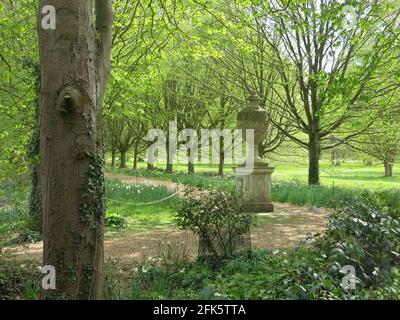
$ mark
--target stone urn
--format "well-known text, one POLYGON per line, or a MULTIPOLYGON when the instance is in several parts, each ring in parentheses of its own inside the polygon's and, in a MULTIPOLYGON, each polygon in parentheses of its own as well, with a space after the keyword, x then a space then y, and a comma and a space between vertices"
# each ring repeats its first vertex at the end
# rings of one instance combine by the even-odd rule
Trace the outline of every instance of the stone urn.
POLYGON ((248 106, 237 114, 237 124, 238 128, 242 130, 242 135, 246 141, 247 139, 247 130, 254 130, 254 137, 253 141, 248 141, 248 149, 253 150, 254 154, 254 162, 263 162, 259 155, 258 145, 263 142, 268 130, 268 125, 269 115, 264 109, 260 107, 261 98, 256 94, 252 94, 248 99, 248 106))
POLYGON ((234 169, 235 174, 236 192, 242 203, 244 210, 251 213, 273 212, 271 175, 275 169, 263 161, 259 155, 259 145, 265 139, 268 129, 269 115, 264 109, 260 107, 260 97, 253 93, 248 99, 248 106, 237 115, 237 120, 238 128, 242 130, 244 138, 247 144, 247 153, 246 162, 234 169), (248 139, 247 130, 253 130, 254 139, 248 139))

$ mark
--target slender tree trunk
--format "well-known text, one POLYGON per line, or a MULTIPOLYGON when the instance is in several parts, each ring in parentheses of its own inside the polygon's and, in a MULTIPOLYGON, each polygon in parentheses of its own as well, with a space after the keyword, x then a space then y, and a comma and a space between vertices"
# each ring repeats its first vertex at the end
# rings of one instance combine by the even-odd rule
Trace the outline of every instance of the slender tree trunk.
MULTIPOLYGON (((164 102, 170 115, 174 114, 176 110, 176 99, 177 81, 173 79, 169 79, 171 80, 166 80, 164 83, 164 102)), ((170 142, 169 135, 170 137, 170 130, 168 125, 168 127, 166 141, 167 162, 166 166, 165 173, 172 173, 173 171, 173 160, 170 154, 169 150, 173 147, 170 142)), ((175 120, 176 122, 176 118, 175 116, 175 120)))
POLYGON ((120 163, 120 168, 125 168, 127 167, 126 160, 126 153, 128 152, 124 151, 120 151, 120 158, 121 156, 120 163))
POLYGON ((44 249, 43 264, 56 267, 56 290, 42 290, 41 299, 104 299, 104 266, 103 243, 104 217, 103 131, 102 114, 104 90, 110 68, 112 12, 111 0, 96 0, 96 24, 93 15, 93 0, 51 0, 56 12, 56 29, 44 29, 41 22, 44 15, 40 12, 49 1, 41 0, 39 7, 39 29, 41 76, 42 82, 40 100, 41 108, 40 165, 43 211, 43 229, 44 249))
POLYGON ((337 149, 335 149, 335 157, 336 159, 335 164, 336 166, 340 166, 341 164, 341 159, 340 161, 341 156, 339 155, 341 155, 339 150, 337 149))
POLYGON ((114 168, 115 168, 116 156, 116 150, 112 150, 111 152, 112 156, 111 167, 114 168))
POLYGON ((385 175, 387 177, 392 177, 393 175, 393 162, 388 161, 384 161, 385 175))
POLYGON ((195 174, 195 166, 193 162, 191 160, 191 153, 189 149, 188 152, 188 173, 191 174, 195 174))
POLYGON ((188 162, 188 173, 191 174, 195 174, 195 168, 194 164, 189 161, 188 162))
POLYGON ((310 138, 309 147, 309 162, 308 183, 310 185, 319 185, 320 183, 319 169, 320 153, 320 140, 318 136, 315 136, 310 138))
POLYGON ((166 140, 167 140, 166 143, 167 162, 166 166, 165 173, 172 173, 173 171, 173 162, 172 164, 173 159, 171 159, 169 150, 170 148, 169 134, 168 133, 166 140))
POLYGON ((134 152, 133 167, 133 169, 137 170, 135 169, 137 169, 138 157, 138 145, 135 145, 134 152))
MULTIPOLYGON (((149 162, 148 160, 149 160, 147 157, 147 171, 154 171, 154 164, 149 162)), ((147 143, 147 148, 151 148, 150 147, 154 142, 155 141, 150 141, 148 142, 147 143)))
POLYGON ((225 155, 224 144, 224 137, 221 136, 219 139, 219 145, 220 143, 219 150, 219 163, 218 174, 221 176, 225 175, 224 174, 225 155))
POLYGON ((154 165, 148 162, 147 165, 147 170, 150 171, 154 171, 154 165))

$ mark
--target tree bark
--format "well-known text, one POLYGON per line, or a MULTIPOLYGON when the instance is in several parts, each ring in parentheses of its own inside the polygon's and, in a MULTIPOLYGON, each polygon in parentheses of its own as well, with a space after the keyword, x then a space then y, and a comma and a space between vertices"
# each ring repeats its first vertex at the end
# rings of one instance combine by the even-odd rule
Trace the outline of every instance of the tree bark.
POLYGON ((165 172, 169 174, 173 172, 173 159, 171 159, 169 149, 170 151, 169 131, 166 140, 166 146, 167 162, 165 172))
POLYGON ((138 159, 138 152, 139 154, 138 148, 138 144, 136 144, 134 150, 133 168, 134 169, 136 170, 137 169, 138 159))
POLYGON ((41 158, 40 171, 41 177, 43 212, 44 264, 54 266, 56 270, 56 290, 42 290, 41 299, 104 299, 104 263, 103 244, 104 214, 103 131, 102 114, 104 90, 110 69, 111 31, 113 18, 111 0, 96 0, 96 22, 93 16, 93 2, 89 0, 54 0, 50 2, 56 8, 56 29, 43 29, 41 23, 42 18, 41 9, 48 1, 40 0, 38 20, 41 72, 42 83, 40 97, 41 115, 40 154, 41 158))
POLYGON ((319 169, 320 151, 320 141, 319 137, 315 136, 310 138, 308 152, 309 150, 309 162, 308 183, 310 185, 319 185, 320 183, 319 169))
POLYGON ((385 175, 387 177, 393 177, 393 163, 388 161, 384 161, 385 175))
POLYGON ((127 167, 126 162, 126 151, 120 151, 120 158, 121 156, 120 163, 120 168, 125 168, 127 167))
MULTIPOLYGON (((154 164, 149 162, 147 157, 147 171, 154 171, 154 164)), ((148 141, 147 144, 147 148, 151 148, 149 147, 155 142, 153 141, 148 141)))
POLYGON ((191 160, 191 152, 189 149, 187 153, 188 157, 188 174, 195 174, 195 166, 193 162, 191 160))

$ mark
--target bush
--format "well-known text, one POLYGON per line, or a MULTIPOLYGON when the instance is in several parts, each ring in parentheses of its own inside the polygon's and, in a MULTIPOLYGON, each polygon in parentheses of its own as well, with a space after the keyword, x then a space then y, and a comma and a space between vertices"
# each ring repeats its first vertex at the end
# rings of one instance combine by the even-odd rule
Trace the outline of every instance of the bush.
POLYGON ((125 218, 114 215, 113 215, 105 218, 105 226, 111 228, 117 229, 126 228, 128 225, 128 223, 126 219, 125 218))
POLYGON ((40 232, 29 230, 29 229, 20 233, 16 239, 17 244, 36 243, 42 240, 42 236, 40 232))
POLYGON ((276 296, 304 299, 358 299, 381 298, 385 296, 390 298, 398 296, 398 287, 392 278, 398 274, 393 267, 398 265, 400 244, 400 222, 397 218, 399 213, 387 204, 387 193, 365 193, 358 197, 349 198, 341 203, 342 208, 331 217, 328 229, 324 237, 315 242, 314 247, 296 249, 289 254, 281 284, 276 296), (356 274, 357 291, 342 288, 342 282, 345 275, 342 268, 347 265, 354 266, 356 274))
POLYGON ((179 227, 191 230, 200 236, 200 256, 207 256, 217 261, 235 255, 243 244, 246 249, 250 247, 248 242, 247 247, 245 242, 250 240, 249 230, 252 220, 250 215, 241 212, 239 201, 233 194, 229 194, 222 191, 199 192, 192 188, 186 188, 184 199, 176 215, 176 221, 179 227))
POLYGON ((353 265, 356 267, 357 275, 366 286, 376 285, 383 282, 388 279, 392 267, 399 262, 400 240, 400 222, 398 219, 398 212, 387 206, 385 200, 386 193, 365 193, 360 197, 353 198, 343 201, 343 208, 331 217, 331 221, 325 237, 322 241, 318 243, 317 248, 326 252, 330 261, 333 261, 339 265, 353 265))
POLYGON ((39 297, 41 278, 39 267, 33 260, 26 260, 18 262, 11 258, 7 257, 4 255, 0 255, 0 300, 32 299, 36 299, 39 297))

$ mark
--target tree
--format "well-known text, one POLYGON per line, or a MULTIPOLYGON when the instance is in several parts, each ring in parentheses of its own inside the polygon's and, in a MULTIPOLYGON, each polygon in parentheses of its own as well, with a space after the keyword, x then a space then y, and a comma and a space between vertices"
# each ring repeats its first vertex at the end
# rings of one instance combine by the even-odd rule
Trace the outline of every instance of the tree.
POLYGON ((319 184, 319 164, 321 151, 335 147, 364 132, 373 123, 362 118, 374 107, 373 98, 369 91, 369 86, 379 67, 388 62, 384 60, 385 53, 391 50, 398 34, 390 32, 398 26, 399 9, 388 3, 382 5, 377 2, 347 1, 331 1, 300 0, 296 1, 275 1, 262 4, 254 0, 251 12, 264 34, 264 38, 272 50, 271 58, 279 75, 279 80, 272 87, 279 99, 269 101, 282 112, 296 130, 296 135, 278 122, 273 122, 287 137, 307 150, 309 155, 309 165, 308 180, 309 184, 319 184), (329 143, 330 135, 339 131, 341 139, 333 144, 329 143), (346 20, 350 18, 345 10, 350 7, 354 9, 351 23, 346 26, 346 20), (344 130, 347 124, 359 122, 348 131, 344 130))
MULTIPOLYGON (((263 33, 253 17, 249 17, 249 10, 248 3, 241 5, 242 1, 225 3, 225 1, 214 0, 212 1, 194 1, 190 9, 189 28, 184 28, 184 24, 180 29, 184 29, 184 37, 190 40, 183 41, 184 51, 196 61, 196 65, 200 66, 207 72, 187 72, 192 81, 199 82, 206 89, 207 103, 206 111, 207 121, 202 125, 221 129, 235 128, 237 112, 247 106, 247 98, 255 92, 262 98, 260 106, 268 111, 270 120, 266 124, 269 128, 265 141, 259 146, 261 156, 265 157, 276 150, 285 139, 285 135, 275 127, 271 125, 273 121, 279 123, 286 128, 288 121, 279 110, 272 108, 269 100, 276 98, 270 84, 277 78, 277 73, 274 69, 269 58, 271 54, 263 33)), ((216 148, 219 152, 219 174, 223 176, 226 151, 233 146, 222 134, 219 138, 219 144, 216 148)))
MULTIPOLYGON (((398 161, 400 154, 400 118, 397 113, 391 112, 396 108, 388 108, 388 110, 380 113, 380 118, 376 120, 369 130, 355 140, 350 143, 353 148, 381 161, 384 167, 384 173, 386 177, 393 177, 393 167, 395 162, 398 161)), ((385 96, 384 99, 385 103, 393 106, 391 102, 393 102, 393 95, 391 97, 385 96)), ((398 104, 398 99, 394 99, 397 102, 394 104, 398 104)))
MULTIPOLYGON (((19 208, 25 204, 25 198, 29 184, 28 172, 32 173, 31 179, 34 185, 37 177, 36 170, 38 157, 37 152, 37 119, 36 112, 38 103, 37 92, 38 69, 37 34, 31 30, 35 27, 36 16, 31 14, 37 10, 37 2, 30 0, 14 1, 9 0, 0 2, 0 19, 1 23, 0 40, 0 161, 0 201, 19 208)), ((40 205, 40 200, 37 196, 39 192, 33 191, 30 229, 41 230, 41 213, 36 210, 40 205)))
POLYGON ((56 29, 43 28, 42 19, 48 19, 49 11, 42 15, 42 10, 48 1, 41 0, 38 17, 41 75, 42 84, 40 96, 41 114, 40 153, 41 161, 40 166, 43 206, 43 214, 44 264, 55 266, 57 278, 57 290, 43 290, 41 298, 88 299, 104 299, 104 268, 103 245, 104 211, 103 139, 103 125, 102 121, 103 95, 110 68, 111 45, 113 16, 111 0, 95 0, 95 17, 91 0, 56 0, 52 1, 56 14, 56 29))

